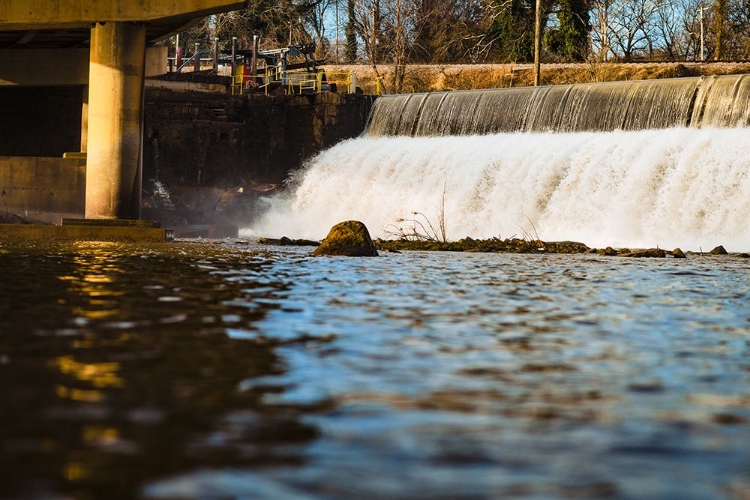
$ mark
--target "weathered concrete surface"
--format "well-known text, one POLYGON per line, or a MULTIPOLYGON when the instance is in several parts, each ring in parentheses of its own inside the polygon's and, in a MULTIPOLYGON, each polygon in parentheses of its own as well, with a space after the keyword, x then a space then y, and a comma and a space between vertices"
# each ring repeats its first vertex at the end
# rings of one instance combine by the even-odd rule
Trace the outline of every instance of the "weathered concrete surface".
POLYGON ((365 128, 374 96, 328 93, 291 96, 236 96, 151 90, 146 92, 144 162, 144 187, 148 186, 150 180, 158 180, 169 186, 181 184, 261 191, 282 183, 290 174, 315 154, 343 140, 358 136, 365 128))
POLYGON ((167 241, 167 230, 162 228, 124 227, 89 226, 69 226, 25 224, 0 224, 0 240, 60 241, 64 240, 77 241, 105 241, 128 242, 150 242, 159 243, 167 241))
POLYGON ((236 10, 245 7, 246 2, 234 0, 156 0, 146 1, 98 0, 7 0, 0 3, 0 24, 6 30, 36 29, 45 25, 60 27, 84 27, 97 22, 108 21, 133 22, 165 19, 187 15, 199 18, 209 14, 225 11, 236 10))
POLYGON ((40 156, 61 157, 64 152, 79 150, 81 137, 81 114, 83 87, 79 86, 62 87, 33 88, 15 87, 0 87, 0 156, 40 156))
MULTIPOLYGON (((217 77, 211 74, 210 81, 195 81, 197 76, 206 76, 202 74, 188 73, 168 73, 156 78, 147 78, 145 82, 145 87, 147 91, 151 91, 162 90, 180 92, 196 92, 214 94, 223 94, 228 93, 230 87, 231 77, 217 77), (185 81, 186 77, 192 79, 185 81)), ((204 79, 209 80, 209 76, 204 79)))
POLYGON ((75 159, 0 156, 0 211, 12 214, 17 214, 30 219, 59 224, 62 218, 71 217, 81 217, 84 210, 85 174, 86 170, 85 160, 75 159))
MULTIPOLYGON (((86 48, 74 48, 72 49, 10 49, 0 50, 0 86, 12 85, 40 87, 47 86, 89 85, 89 68, 90 50, 86 48)), ((167 58, 168 46, 147 47, 146 55, 145 72, 146 77, 156 76, 165 74, 168 70, 167 58)))
POLYGON ((104 24, 96 24, 91 31, 90 81, 88 95, 87 173, 85 214, 87 218, 129 218, 136 219, 140 217, 141 183, 141 121, 146 40, 146 26, 138 23, 109 22, 104 24))

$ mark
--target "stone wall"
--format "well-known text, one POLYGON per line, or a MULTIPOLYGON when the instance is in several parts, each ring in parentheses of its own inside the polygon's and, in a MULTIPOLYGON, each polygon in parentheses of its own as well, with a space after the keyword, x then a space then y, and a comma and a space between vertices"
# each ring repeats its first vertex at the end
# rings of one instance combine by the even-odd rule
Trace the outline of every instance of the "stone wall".
POLYGON ((216 94, 176 92, 162 89, 151 89, 146 92, 144 143, 144 188, 157 179, 166 186, 183 185, 250 189, 283 182, 291 171, 295 170, 316 153, 341 141, 359 135, 364 129, 374 97, 370 96, 328 93, 285 96, 235 96, 216 94))

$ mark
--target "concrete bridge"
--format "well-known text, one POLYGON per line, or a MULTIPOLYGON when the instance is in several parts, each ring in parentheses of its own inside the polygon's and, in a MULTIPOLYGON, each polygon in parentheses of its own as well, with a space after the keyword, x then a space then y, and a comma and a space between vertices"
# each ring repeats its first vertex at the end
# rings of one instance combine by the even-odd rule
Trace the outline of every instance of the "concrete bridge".
POLYGON ((139 219, 140 215, 143 137, 143 90, 145 77, 165 73, 167 61, 166 47, 153 45, 183 30, 206 15, 244 8, 247 2, 235 0, 0 0, 0 173, 13 177, 12 169, 19 157, 52 156, 64 149, 64 156, 81 164, 85 157, 86 173, 85 217, 92 219, 139 219), (72 144, 71 133, 81 137, 72 144))

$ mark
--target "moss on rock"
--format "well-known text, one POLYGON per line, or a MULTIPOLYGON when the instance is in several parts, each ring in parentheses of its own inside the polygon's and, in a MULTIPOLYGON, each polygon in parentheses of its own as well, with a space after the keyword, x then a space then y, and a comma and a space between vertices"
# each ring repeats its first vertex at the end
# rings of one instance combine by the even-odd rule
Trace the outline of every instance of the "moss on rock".
POLYGON ((378 253, 366 227, 361 221, 346 221, 335 225, 329 232, 327 236, 313 253, 314 256, 326 255, 349 256, 378 256, 378 253))

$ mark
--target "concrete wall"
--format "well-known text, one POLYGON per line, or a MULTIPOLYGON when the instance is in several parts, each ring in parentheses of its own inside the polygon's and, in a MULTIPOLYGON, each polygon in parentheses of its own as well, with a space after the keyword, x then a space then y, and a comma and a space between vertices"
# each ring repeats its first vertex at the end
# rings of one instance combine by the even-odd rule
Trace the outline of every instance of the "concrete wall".
MULTIPOLYGON (((0 87, 14 85, 34 87, 41 86, 89 85, 89 72, 90 48, 75 48, 73 49, 8 49, 0 50, 0 87)), ((167 58, 168 50, 166 46, 147 47, 145 73, 147 77, 162 75, 169 71, 167 58)), ((44 92, 45 88, 39 91, 44 92)))
POLYGON ((283 182, 291 171, 300 167, 304 161, 316 153, 341 141, 359 135, 364 129, 374 97, 370 96, 327 93, 295 96, 235 96, 148 90, 146 94, 144 155, 144 187, 150 179, 157 179, 166 184, 183 184, 220 187, 250 187, 260 184, 283 182))
POLYGON ((83 86, 76 86, 33 88, 8 86, 0 86, 0 155, 11 156, 40 156, 61 157, 64 152, 80 151, 81 138, 81 109, 83 98, 83 86))
POLYGON ((59 224, 62 217, 83 217, 84 207, 85 177, 85 160, 75 159, 0 156, 0 213, 7 215, 19 215, 26 218, 59 224))

